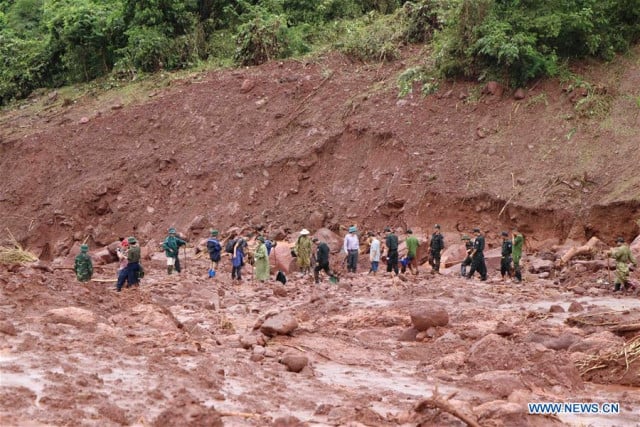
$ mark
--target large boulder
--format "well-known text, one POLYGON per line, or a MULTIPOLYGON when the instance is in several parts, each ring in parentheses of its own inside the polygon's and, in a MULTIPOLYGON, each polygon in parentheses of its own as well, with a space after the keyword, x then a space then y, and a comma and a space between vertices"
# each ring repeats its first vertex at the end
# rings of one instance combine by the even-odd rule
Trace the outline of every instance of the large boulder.
POLYGON ((45 316, 46 321, 53 323, 59 323, 72 325, 82 329, 91 330, 95 330, 97 321, 96 315, 91 311, 77 307, 62 307, 64 308, 52 309, 47 312, 45 316))
POLYGON ((282 312, 268 318, 261 324, 260 331, 266 335, 272 337, 276 335, 287 335, 294 331, 298 327, 298 323, 295 317, 289 313, 282 312))
POLYGON ((441 265, 445 267, 449 267, 453 265, 461 263, 467 256, 465 243, 461 244, 453 244, 445 249, 445 250, 441 257, 441 265))
POLYGON ((281 270, 287 274, 298 270, 295 258, 291 256, 291 246, 286 242, 279 241, 275 247, 271 249, 270 258, 270 263, 274 268, 276 270, 281 270))
POLYGON ((410 313, 411 321, 415 329, 419 331, 425 331, 431 327, 445 326, 448 324, 449 320, 448 312, 439 304, 435 302, 427 302, 418 307, 414 308, 410 313))
POLYGON ((280 363, 285 365, 289 371, 297 373, 301 371, 308 365, 309 361, 307 357, 303 355, 291 354, 286 354, 280 359, 280 363))
POLYGON ((534 273, 532 274, 537 274, 545 272, 551 272, 554 268, 554 262, 550 260, 547 260, 539 258, 532 258, 529 267, 529 272, 534 273))
POLYGON ((343 238, 338 235, 327 228, 320 228, 314 233, 314 237, 318 238, 320 242, 321 241, 327 243, 330 248, 331 252, 335 253, 341 250, 343 246, 343 238))

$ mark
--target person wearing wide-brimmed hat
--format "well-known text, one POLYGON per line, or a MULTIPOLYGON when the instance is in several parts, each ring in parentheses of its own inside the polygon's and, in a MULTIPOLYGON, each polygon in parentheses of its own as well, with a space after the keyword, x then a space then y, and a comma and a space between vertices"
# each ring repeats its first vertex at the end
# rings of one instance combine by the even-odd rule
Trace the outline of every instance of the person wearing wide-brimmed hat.
POLYGON ((297 264, 301 272, 305 275, 310 272, 311 262, 312 246, 312 242, 309 236, 310 234, 309 230, 305 229, 302 229, 298 238, 295 245, 294 250, 296 257, 297 264))
POLYGON ((76 275, 78 281, 83 282, 87 282, 92 279, 93 271, 93 267, 91 258, 88 254, 88 245, 82 244, 80 247, 80 253, 75 257, 74 264, 74 271, 76 275))
POLYGON ((629 263, 631 263, 635 266, 637 266, 637 261, 633 255, 628 245, 626 245, 623 237, 618 237, 616 240, 618 247, 610 250, 609 255, 614 257, 616 261, 615 280, 615 286, 614 291, 621 291, 623 286, 625 290, 632 286, 629 282, 629 273, 630 275, 629 263))
POLYGON ((344 243, 343 247, 345 252, 347 255, 347 271, 350 272, 355 273, 357 269, 358 258, 359 248, 359 239, 357 233, 357 227, 353 225, 349 227, 348 232, 344 239, 344 243))

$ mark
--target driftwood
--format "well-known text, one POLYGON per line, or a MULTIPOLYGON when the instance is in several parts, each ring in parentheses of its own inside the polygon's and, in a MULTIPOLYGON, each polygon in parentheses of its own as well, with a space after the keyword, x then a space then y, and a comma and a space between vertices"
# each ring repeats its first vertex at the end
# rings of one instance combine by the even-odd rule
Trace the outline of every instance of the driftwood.
POLYGON ((570 260, 576 256, 581 255, 589 255, 592 257, 601 249, 606 246, 601 240, 594 236, 583 246, 575 247, 570 248, 560 259, 561 265, 566 265, 570 260))
POLYGON ((449 413, 462 421, 472 427, 480 427, 480 424, 471 416, 462 412, 455 407, 447 399, 441 398, 436 387, 431 398, 421 400, 416 405, 414 410, 419 413, 424 411, 427 408, 435 408, 441 411, 449 413))

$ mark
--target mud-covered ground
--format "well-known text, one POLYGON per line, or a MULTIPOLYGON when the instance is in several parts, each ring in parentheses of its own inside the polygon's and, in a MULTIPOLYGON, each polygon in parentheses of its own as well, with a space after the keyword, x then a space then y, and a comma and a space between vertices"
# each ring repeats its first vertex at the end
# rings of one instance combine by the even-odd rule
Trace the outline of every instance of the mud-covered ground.
MULTIPOLYGON (((359 274, 342 277, 336 285, 324 279, 319 285, 297 273, 289 273, 286 286, 274 281, 259 283, 251 280, 251 266, 247 265, 242 283, 231 283, 227 259, 214 279, 205 277, 209 261, 188 251, 186 271, 169 276, 163 269, 163 255, 154 253, 145 263, 147 273, 140 286, 116 294, 113 282, 95 281, 80 285, 71 271, 46 265, 5 267, 0 270, 0 424, 5 426, 72 425, 218 425, 241 426, 338 425, 365 426, 466 425, 457 416, 428 404, 434 393, 451 408, 482 426, 547 425, 639 426, 640 422, 639 364, 630 357, 616 368, 610 365, 584 373, 588 361, 619 350, 633 336, 611 332, 618 325, 639 323, 640 301, 635 294, 613 295, 607 285, 607 272, 571 273, 571 280, 543 279, 527 272, 524 283, 501 282, 493 269, 488 282, 457 277, 456 267, 435 276, 424 266, 418 276, 403 275, 399 278, 367 275, 367 258, 361 257, 359 274), (528 402, 619 402, 621 413, 545 416, 528 414, 528 402)), ((114 279, 115 263, 96 267, 95 280, 114 279)))

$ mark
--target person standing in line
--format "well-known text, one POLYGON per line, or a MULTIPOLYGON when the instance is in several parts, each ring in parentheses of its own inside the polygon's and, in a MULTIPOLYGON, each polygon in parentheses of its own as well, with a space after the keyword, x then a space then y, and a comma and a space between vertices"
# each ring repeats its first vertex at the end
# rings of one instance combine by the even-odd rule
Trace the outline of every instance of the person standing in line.
POLYGON ((139 278, 141 251, 137 241, 135 237, 132 236, 127 239, 129 247, 127 251, 127 267, 122 271, 126 271, 126 274, 121 274, 116 285, 117 292, 121 292, 122 287, 124 283, 125 277, 128 282, 128 287, 140 284, 139 283, 139 278))
POLYGON ((344 237, 344 250, 347 255, 347 271, 349 272, 356 273, 358 260, 359 246, 359 240, 357 234, 357 228, 354 226, 350 226, 348 230, 348 234, 344 237))
POLYGON ((176 272, 180 273, 181 271, 179 259, 179 248, 182 246, 186 246, 186 242, 178 237, 177 237, 175 228, 171 227, 168 231, 169 235, 167 236, 162 244, 162 248, 165 250, 165 254, 167 258, 167 272, 170 276, 175 268, 176 272))
POLYGON ((219 231, 214 229, 210 231, 211 237, 207 241, 207 250, 209 254, 210 260, 210 268, 208 272, 209 277, 214 277, 218 268, 218 264, 221 258, 221 254, 222 248, 221 244, 218 239, 219 231))
POLYGON ((257 281, 264 282, 269 280, 270 274, 270 268, 268 255, 264 237, 258 235, 257 240, 259 243, 257 247, 254 252, 255 273, 255 277, 257 281))
POLYGON ((471 265, 472 261, 471 256, 473 249, 473 242, 469 236, 465 234, 462 236, 461 240, 465 242, 465 247, 466 255, 465 259, 461 262, 461 276, 466 278, 466 271, 467 267, 471 265))
POLYGON ((394 272, 397 277, 399 273, 398 264, 398 238, 390 228, 391 227, 386 227, 384 231, 388 233, 385 239, 385 245, 387 249, 387 267, 386 271, 389 273, 394 272))
POLYGON ((246 241, 243 238, 239 237, 235 240, 233 247, 232 258, 232 270, 231 277, 239 282, 242 280, 241 275, 241 270, 244 265, 245 249, 247 245, 246 241))
POLYGON ((610 250, 608 254, 609 255, 614 257, 616 261, 615 280, 615 285, 614 292, 618 292, 622 290, 622 286, 626 290, 634 286, 629 283, 629 273, 630 275, 629 263, 630 263, 637 267, 637 261, 631 252, 629 246, 625 244, 624 238, 618 237, 616 240, 618 247, 610 250))
POLYGON ((380 241, 375 233, 371 232, 370 235, 370 242, 369 257, 371 265, 369 273, 376 275, 378 270, 381 256, 381 245, 380 241))
POLYGON ((503 238, 501 253, 501 264, 500 268, 501 276, 502 281, 504 282, 507 275, 511 279, 511 269, 512 253, 513 243, 509 236, 508 232, 504 231, 500 234, 503 238))
POLYGON ((408 266, 411 273, 417 276, 418 272, 417 251, 419 246, 419 242, 417 238, 413 234, 412 230, 408 228, 407 232, 408 236, 405 241, 407 249, 407 261, 406 265, 408 266))
POLYGON ((518 283, 522 281, 522 277, 520 263, 522 254, 522 250, 524 242, 524 238, 522 234, 514 227, 512 231, 512 257, 514 269, 515 282, 518 283))
POLYGON ((310 232, 306 229, 302 229, 294 247, 294 251, 296 255, 296 261, 299 268, 303 275, 310 273, 311 264, 312 246, 312 242, 309 236, 310 232))
POLYGON ((80 253, 75 257, 74 264, 74 271, 76 275, 77 280, 83 283, 91 280, 93 273, 93 266, 91 257, 88 254, 89 247, 85 244, 80 245, 80 253))
POLYGON ((432 235, 430 243, 430 253, 429 262, 432 267, 432 272, 439 273, 440 264, 441 258, 441 254, 445 247, 444 240, 443 236, 440 231, 440 224, 435 224, 434 228, 434 232, 432 235))
POLYGON ((126 238, 121 238, 120 247, 118 247, 116 251, 119 262, 119 265, 117 273, 117 279, 121 281, 121 275, 123 275, 122 280, 127 280, 127 273, 126 269, 128 262, 127 257, 127 253, 129 245, 126 238))
POLYGON ((314 268, 314 279, 316 284, 320 283, 320 279, 319 274, 322 270, 331 278, 336 278, 335 274, 330 270, 330 264, 329 260, 330 252, 330 248, 326 242, 320 242, 318 238, 314 237, 312 241, 317 246, 316 251, 316 264, 314 268))
POLYGON ((474 228, 473 232, 475 236, 474 242, 474 246, 473 250, 471 254, 472 262, 469 274, 467 276, 468 279, 471 279, 476 271, 480 274, 482 282, 487 280, 487 270, 484 257, 485 240, 479 228, 474 228))

